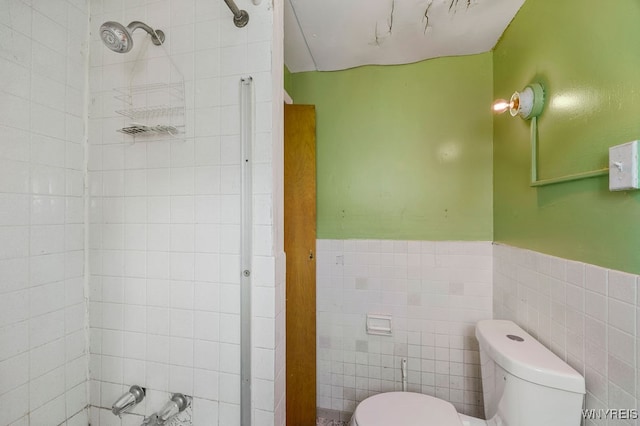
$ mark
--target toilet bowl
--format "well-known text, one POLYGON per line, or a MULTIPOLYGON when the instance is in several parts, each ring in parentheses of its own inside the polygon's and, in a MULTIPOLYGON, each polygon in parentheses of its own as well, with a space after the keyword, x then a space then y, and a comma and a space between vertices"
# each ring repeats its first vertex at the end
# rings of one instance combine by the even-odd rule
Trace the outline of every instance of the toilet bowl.
POLYGON ((476 423, 469 423, 470 417, 458 414, 454 406, 450 403, 441 399, 421 394, 409 392, 387 392, 369 397, 359 404, 352 418, 349 426, 388 426, 392 425, 413 426, 472 426, 487 425, 485 421, 475 418, 476 423))
POLYGON ((581 421, 581 410, 585 392, 585 378, 510 320, 486 320, 477 323, 476 336, 479 342, 485 414, 488 420, 479 419, 458 413, 451 403, 431 396, 410 392, 390 392, 371 396, 357 405, 349 426, 495 426, 499 425, 518 426, 579 426, 581 421))

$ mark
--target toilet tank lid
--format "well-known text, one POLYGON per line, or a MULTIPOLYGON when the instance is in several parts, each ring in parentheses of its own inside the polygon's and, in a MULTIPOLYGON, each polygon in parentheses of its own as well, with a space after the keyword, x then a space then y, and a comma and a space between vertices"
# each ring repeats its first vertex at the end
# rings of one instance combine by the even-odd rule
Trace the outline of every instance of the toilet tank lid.
POLYGON ((481 320, 476 327, 476 336, 480 344, 480 349, 486 351, 488 356, 509 373, 520 378, 540 385, 578 393, 585 393, 585 380, 579 373, 513 322, 506 320, 481 320))

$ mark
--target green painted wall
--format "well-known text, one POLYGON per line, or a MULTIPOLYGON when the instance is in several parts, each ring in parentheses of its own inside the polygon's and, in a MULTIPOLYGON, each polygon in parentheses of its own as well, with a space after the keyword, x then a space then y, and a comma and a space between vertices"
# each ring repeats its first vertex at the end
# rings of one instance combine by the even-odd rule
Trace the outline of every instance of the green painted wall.
POLYGON ((291 78, 292 75, 290 71, 285 64, 284 69, 284 88, 287 93, 290 93, 292 89, 292 85, 291 78))
MULTIPOLYGON (((594 0, 528 0, 503 36, 494 53, 494 96, 502 99, 532 81, 541 81, 547 88, 547 104, 539 122, 540 179, 607 167, 608 147, 640 138, 640 3, 636 0, 618 0, 604 3, 594 0)), ((564 257, 640 274, 640 191, 616 193, 608 192, 608 177, 602 177, 532 189, 528 184, 530 170, 529 123, 506 115, 494 117, 494 233, 496 241, 564 257)))
POLYGON ((443 58, 399 66, 371 66, 336 72, 313 72, 291 74, 291 93, 295 103, 317 105, 317 190, 317 238, 358 238, 452 240, 490 240, 492 236, 492 120, 489 108, 492 98, 492 55, 488 53, 474 56, 443 58))

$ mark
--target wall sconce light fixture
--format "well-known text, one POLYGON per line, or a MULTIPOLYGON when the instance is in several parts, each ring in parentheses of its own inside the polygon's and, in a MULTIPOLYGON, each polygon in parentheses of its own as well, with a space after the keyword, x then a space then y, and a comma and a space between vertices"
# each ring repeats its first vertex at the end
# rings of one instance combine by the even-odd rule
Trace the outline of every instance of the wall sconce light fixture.
POLYGON ((537 118, 541 113, 544 107, 544 89, 542 85, 538 83, 531 83, 524 88, 521 92, 515 92, 511 97, 510 101, 499 99, 493 103, 492 108, 494 112, 500 114, 509 110, 510 114, 515 117, 517 115, 526 120, 531 119, 531 131, 530 135, 531 147, 531 186, 540 186, 541 182, 538 179, 538 163, 537 118))
POLYGON ((608 175, 610 170, 607 168, 565 175, 563 176, 544 179, 538 179, 538 142, 537 119, 544 109, 545 93, 543 86, 538 83, 531 83, 524 88, 521 92, 515 92, 508 101, 501 99, 496 100, 492 105, 493 112, 500 115, 508 110, 512 116, 520 115, 523 119, 531 121, 530 130, 531 164, 531 174, 530 187, 537 187, 608 175))
POLYGON ((521 92, 515 91, 508 102, 503 99, 499 99, 494 102, 491 109, 496 113, 500 114, 509 110, 511 116, 519 115, 524 119, 530 119, 539 116, 544 108, 544 89, 542 85, 538 83, 534 83, 527 85, 521 92))

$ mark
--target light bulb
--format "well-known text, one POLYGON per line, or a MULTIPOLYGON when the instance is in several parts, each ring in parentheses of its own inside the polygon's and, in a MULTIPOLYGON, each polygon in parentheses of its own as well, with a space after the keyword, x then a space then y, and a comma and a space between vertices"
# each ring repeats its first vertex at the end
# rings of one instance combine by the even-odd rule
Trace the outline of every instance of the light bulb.
POLYGON ((511 105, 511 103, 504 99, 497 99, 492 105, 492 111, 497 114, 501 114, 505 112, 510 109, 511 105))

